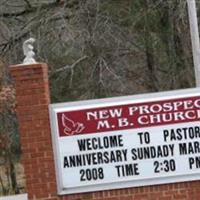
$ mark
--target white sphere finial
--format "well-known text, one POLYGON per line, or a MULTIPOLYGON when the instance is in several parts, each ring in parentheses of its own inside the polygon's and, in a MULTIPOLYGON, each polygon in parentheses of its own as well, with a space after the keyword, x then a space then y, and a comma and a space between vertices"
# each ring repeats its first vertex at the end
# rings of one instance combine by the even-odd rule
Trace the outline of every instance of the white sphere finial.
POLYGON ((34 38, 30 38, 24 42, 23 45, 23 52, 25 57, 23 61, 23 64, 31 64, 36 63, 35 59, 34 58, 35 54, 33 50, 34 49, 33 44, 35 41, 35 39, 34 38))

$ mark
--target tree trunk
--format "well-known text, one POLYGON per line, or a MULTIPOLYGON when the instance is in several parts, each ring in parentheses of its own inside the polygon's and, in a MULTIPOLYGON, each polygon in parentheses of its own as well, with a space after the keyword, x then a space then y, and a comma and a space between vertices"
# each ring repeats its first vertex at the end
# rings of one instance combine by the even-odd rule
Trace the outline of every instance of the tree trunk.
POLYGON ((144 36, 145 46, 146 60, 148 72, 149 80, 150 84, 149 84, 151 92, 152 91, 159 91, 159 88, 157 86, 157 80, 155 72, 156 71, 155 68, 154 54, 153 41, 152 41, 148 17, 149 19, 148 12, 148 8, 149 0, 145 0, 144 2, 145 8, 145 14, 144 31, 144 36))
POLYGON ((10 173, 10 177, 11 181, 12 189, 15 193, 15 194, 19 194, 19 189, 17 183, 16 175, 15 168, 14 164, 12 160, 11 155, 9 155, 9 159, 10 173))

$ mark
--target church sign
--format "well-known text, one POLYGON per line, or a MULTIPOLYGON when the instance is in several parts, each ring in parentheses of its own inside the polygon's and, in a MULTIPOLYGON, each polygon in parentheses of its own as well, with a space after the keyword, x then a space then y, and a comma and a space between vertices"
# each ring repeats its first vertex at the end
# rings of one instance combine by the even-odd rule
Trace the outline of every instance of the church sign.
POLYGON ((105 99, 56 104, 50 104, 50 113, 53 144, 54 148, 58 193, 61 194, 67 194, 94 191, 150 185, 195 180, 200 179, 200 93, 199 89, 187 89, 178 91, 166 92, 105 99))

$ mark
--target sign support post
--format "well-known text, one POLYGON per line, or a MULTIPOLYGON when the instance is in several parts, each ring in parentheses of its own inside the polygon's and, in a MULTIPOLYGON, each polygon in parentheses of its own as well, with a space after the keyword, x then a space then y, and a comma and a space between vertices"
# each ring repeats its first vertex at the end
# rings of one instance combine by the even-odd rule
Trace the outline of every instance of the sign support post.
POLYGON ((196 4, 195 0, 187 0, 188 9, 189 19, 190 26, 190 30, 192 45, 193 59, 195 71, 196 87, 200 87, 200 46, 199 37, 198 24, 196 8, 196 4))

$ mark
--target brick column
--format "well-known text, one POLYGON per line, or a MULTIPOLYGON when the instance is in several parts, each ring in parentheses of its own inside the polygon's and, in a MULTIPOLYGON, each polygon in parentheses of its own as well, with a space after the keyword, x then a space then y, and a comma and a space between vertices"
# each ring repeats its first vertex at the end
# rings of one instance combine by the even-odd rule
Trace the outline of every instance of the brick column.
POLYGON ((18 115, 20 133, 22 154, 22 162, 23 166, 24 166, 29 200, 35 199, 39 200, 52 199, 57 199, 56 194, 56 183, 51 138, 49 122, 49 116, 48 107, 50 100, 49 96, 48 75, 48 68, 46 64, 40 63, 35 64, 27 65, 16 65, 10 67, 11 74, 15 82, 16 91, 17 109, 17 117, 18 115))

